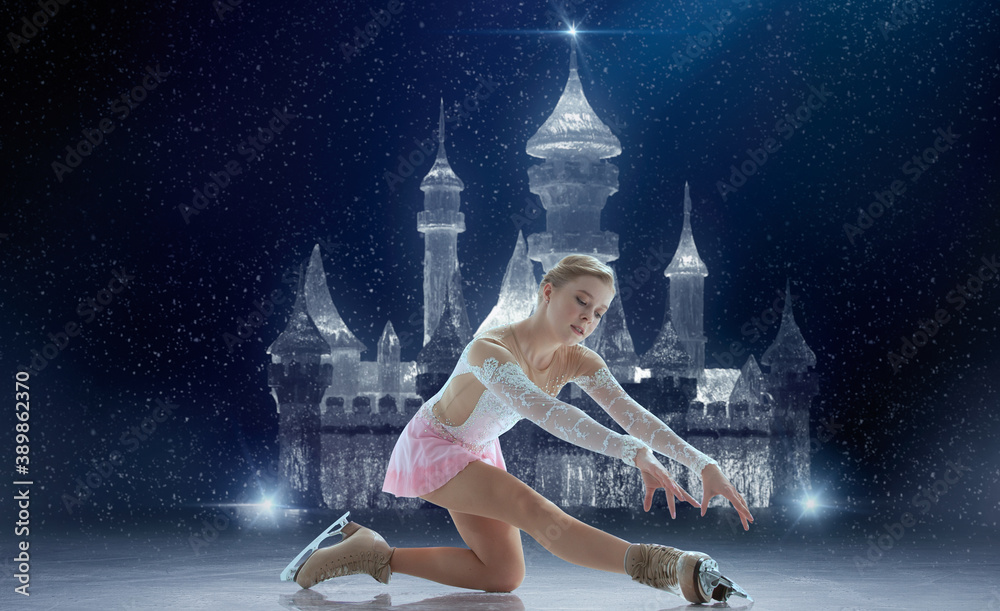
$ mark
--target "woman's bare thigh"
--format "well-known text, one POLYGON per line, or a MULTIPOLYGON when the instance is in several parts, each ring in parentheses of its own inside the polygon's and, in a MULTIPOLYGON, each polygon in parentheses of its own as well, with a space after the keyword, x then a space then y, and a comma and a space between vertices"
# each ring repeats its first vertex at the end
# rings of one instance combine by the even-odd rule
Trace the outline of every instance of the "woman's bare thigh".
POLYGON ((473 461, 443 486, 421 497, 423 499, 452 511, 495 519, 525 531, 534 537, 537 533, 533 532, 541 515, 547 513, 562 513, 560 509, 519 479, 503 470, 480 461, 473 461))

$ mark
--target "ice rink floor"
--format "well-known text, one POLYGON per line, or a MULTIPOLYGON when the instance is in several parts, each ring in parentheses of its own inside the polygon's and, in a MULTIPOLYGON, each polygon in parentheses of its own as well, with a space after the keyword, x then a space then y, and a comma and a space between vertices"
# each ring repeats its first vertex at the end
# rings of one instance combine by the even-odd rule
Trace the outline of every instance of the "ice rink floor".
MULTIPOLYGON (((632 582, 629 577, 576 566, 553 556, 522 532, 528 574, 520 588, 509 594, 468 591, 397 573, 386 586, 363 574, 338 578, 305 590, 277 579, 285 564, 324 527, 313 524, 266 530, 229 528, 203 546, 192 547, 189 525, 141 533, 60 531, 32 539, 30 597, 13 594, 12 563, 4 562, 4 585, 0 601, 1 609, 215 609, 248 611, 262 609, 332 610, 337 609, 442 609, 496 611, 528 609, 619 609, 651 611, 693 608, 753 608, 759 610, 933 610, 1000 609, 1000 556, 986 539, 949 541, 934 537, 903 536, 875 562, 858 567, 869 548, 865 532, 852 536, 794 532, 735 534, 724 526, 691 528, 694 519, 651 529, 642 525, 586 521, 633 542, 654 542, 707 552, 717 560, 723 573, 745 588, 755 599, 754 604, 733 596, 727 604, 689 605, 679 597, 632 582)), ((436 513, 401 525, 397 518, 352 515, 352 519, 378 530, 394 547, 464 546, 446 514, 436 513)))

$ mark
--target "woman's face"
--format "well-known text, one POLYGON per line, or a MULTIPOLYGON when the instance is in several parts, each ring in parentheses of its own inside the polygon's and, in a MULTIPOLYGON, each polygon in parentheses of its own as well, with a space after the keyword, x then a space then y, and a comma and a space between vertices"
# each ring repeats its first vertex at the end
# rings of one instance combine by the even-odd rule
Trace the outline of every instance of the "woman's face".
POLYGON ((549 296, 547 318, 553 325, 558 336, 565 339, 567 344, 579 343, 593 332, 606 312, 615 293, 600 280, 593 276, 580 276, 558 289, 553 288, 549 296))

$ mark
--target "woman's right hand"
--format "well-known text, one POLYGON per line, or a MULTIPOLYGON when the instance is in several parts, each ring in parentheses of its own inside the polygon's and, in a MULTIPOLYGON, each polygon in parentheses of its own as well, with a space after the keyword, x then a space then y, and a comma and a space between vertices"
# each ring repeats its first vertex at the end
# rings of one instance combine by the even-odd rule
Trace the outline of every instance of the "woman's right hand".
POLYGON ((634 460, 636 467, 640 469, 645 488, 644 511, 648 512, 651 508, 653 498, 656 490, 662 487, 665 491, 671 516, 676 519, 675 498, 681 501, 686 501, 697 507, 701 507, 700 503, 674 481, 669 473, 657 459, 648 447, 644 447, 636 455, 634 460))

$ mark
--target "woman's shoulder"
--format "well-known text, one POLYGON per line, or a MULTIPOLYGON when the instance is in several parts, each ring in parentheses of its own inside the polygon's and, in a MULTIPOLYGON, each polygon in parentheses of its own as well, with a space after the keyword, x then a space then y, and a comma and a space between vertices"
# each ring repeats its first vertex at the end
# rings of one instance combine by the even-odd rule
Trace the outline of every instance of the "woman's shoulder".
POLYGON ((581 344, 577 344, 570 347, 572 351, 568 360, 568 368, 572 373, 570 379, 576 378, 581 375, 586 375, 605 366, 605 362, 595 350, 581 344))
POLYGON ((496 326, 480 332, 473 336, 470 345, 478 341, 484 341, 492 343, 497 343, 506 347, 506 338, 509 337, 509 333, 507 333, 508 325, 507 324, 496 326))
POLYGON ((466 346, 464 352, 467 353, 478 347, 476 351, 481 353, 485 348, 486 352, 493 353, 493 349, 488 346, 493 346, 501 348, 508 353, 513 353, 507 341, 509 334, 504 332, 505 326, 494 327, 478 333, 472 338, 466 346))

